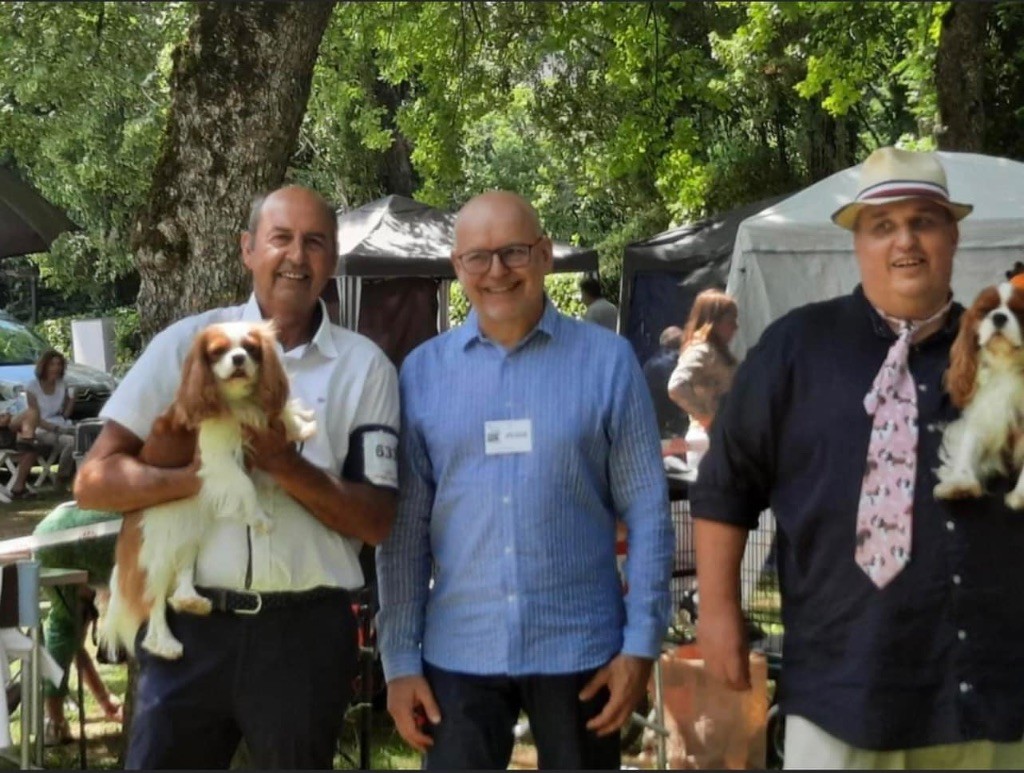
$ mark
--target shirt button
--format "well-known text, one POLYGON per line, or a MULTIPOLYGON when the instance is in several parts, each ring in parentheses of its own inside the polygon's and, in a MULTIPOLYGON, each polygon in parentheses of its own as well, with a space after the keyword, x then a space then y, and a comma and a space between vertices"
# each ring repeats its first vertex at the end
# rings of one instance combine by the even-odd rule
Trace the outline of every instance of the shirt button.
POLYGON ((507 596, 508 603, 514 603, 516 599, 516 593, 512 593, 507 596))
POLYGON ((946 525, 947 531, 952 532, 955 530, 955 525, 954 521, 950 520, 949 519, 946 523, 946 525))
POLYGON ((511 496, 510 495, 507 495, 503 496, 502 500, 504 504, 510 504, 511 500, 511 496))
POLYGON ((952 580, 953 584, 959 586, 961 583, 962 579, 960 575, 956 574, 952 575, 952 580))
POLYGON ((918 388, 920 392, 926 392, 927 390, 927 385, 923 384, 919 384, 918 388))
POLYGON ((510 545, 505 547, 504 551, 506 555, 511 554, 512 552, 512 548, 510 545))
POLYGON ((965 694, 971 691, 972 685, 966 681, 962 681, 959 686, 959 689, 962 694, 965 694))
POLYGON ((962 641, 966 640, 967 636, 967 632, 965 630, 961 629, 957 631, 958 640, 962 641))

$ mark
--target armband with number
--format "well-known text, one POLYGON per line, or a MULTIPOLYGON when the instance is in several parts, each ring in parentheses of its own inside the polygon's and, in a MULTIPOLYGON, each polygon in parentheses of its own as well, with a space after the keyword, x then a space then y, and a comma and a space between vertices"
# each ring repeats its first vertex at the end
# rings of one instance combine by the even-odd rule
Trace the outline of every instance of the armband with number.
POLYGON ((397 460, 398 456, 398 434, 394 429, 385 425, 365 425, 357 428, 350 436, 348 452, 342 470, 342 478, 353 482, 368 483, 379 487, 397 490, 398 484, 397 460))

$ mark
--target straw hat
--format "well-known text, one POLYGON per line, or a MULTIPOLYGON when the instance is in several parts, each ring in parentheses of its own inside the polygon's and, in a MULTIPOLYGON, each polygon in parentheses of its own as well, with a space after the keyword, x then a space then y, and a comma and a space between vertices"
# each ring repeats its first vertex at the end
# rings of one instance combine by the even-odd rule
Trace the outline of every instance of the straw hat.
POLYGON ((876 150, 864 161, 860 173, 861 188, 854 201, 843 206, 831 216, 834 223, 852 231, 861 208, 915 198, 925 198, 947 209, 958 222, 973 210, 972 205, 950 201, 945 171, 936 154, 928 152, 905 151, 891 147, 884 147, 876 150))

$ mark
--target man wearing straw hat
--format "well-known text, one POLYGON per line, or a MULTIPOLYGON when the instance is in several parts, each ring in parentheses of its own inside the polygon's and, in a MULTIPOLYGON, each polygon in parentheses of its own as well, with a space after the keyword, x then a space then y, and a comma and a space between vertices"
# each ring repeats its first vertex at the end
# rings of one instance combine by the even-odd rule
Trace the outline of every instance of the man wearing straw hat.
POLYGON ((932 497, 943 427, 958 415, 941 383, 963 307, 952 301, 950 283, 961 221, 973 207, 950 200, 944 170, 937 155, 883 147, 870 155, 860 170, 860 194, 833 215, 835 224, 851 231, 862 283, 849 295, 798 308, 769 326, 740 368, 718 415, 692 496, 701 602, 698 635, 711 674, 738 690, 748 685, 747 647, 739 601, 739 567, 748 533, 768 506, 776 516, 785 642, 781 702, 786 717, 785 762, 787 769, 1023 768, 1024 757, 1024 519, 1004 506, 1007 482, 995 482, 982 499, 945 502, 932 497))

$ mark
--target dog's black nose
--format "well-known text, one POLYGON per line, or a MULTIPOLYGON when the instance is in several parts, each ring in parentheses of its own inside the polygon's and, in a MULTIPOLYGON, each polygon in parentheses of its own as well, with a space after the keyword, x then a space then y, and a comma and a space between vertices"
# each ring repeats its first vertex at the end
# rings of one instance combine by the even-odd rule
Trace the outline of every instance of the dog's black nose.
POLYGON ((244 364, 246 358, 244 354, 240 353, 232 355, 232 363, 236 366, 240 366, 244 364))
POLYGON ((1008 318, 1006 314, 1002 312, 997 312, 991 315, 991 320, 994 326, 998 329, 1000 329, 1006 325, 1008 318))

